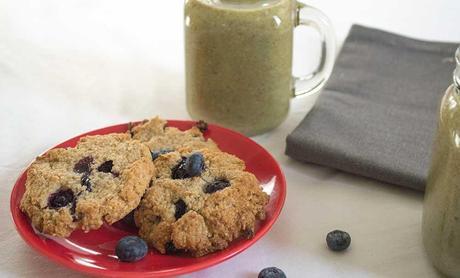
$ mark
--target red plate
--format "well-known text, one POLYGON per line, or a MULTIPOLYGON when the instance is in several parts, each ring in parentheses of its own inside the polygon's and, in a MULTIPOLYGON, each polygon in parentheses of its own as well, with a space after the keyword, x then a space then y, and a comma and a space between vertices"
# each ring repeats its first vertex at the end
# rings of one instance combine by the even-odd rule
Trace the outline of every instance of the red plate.
MULTIPOLYGON (((26 242, 40 253, 57 262, 72 269, 97 276, 115 277, 155 277, 184 274, 212 266, 230 258, 248 248, 268 232, 278 217, 284 204, 286 192, 286 185, 285 178, 278 164, 268 152, 252 140, 234 131, 214 125, 209 125, 209 129, 205 135, 215 141, 222 150, 233 154, 244 160, 247 166, 247 170, 255 174, 264 187, 264 191, 270 194, 270 201, 266 208, 267 216, 265 220, 260 222, 252 239, 235 241, 227 249, 199 258, 163 255, 151 249, 148 254, 142 261, 134 263, 120 263, 114 253, 115 245, 121 237, 132 234, 136 234, 136 231, 124 226, 120 221, 111 226, 105 225, 98 230, 87 233, 80 231, 74 231, 70 237, 65 239, 49 237, 36 233, 30 224, 29 219, 19 210, 19 204, 25 189, 26 173, 22 174, 16 182, 11 195, 10 204, 11 213, 18 232, 26 242)), ((100 129, 75 137, 60 144, 55 147, 71 147, 75 146, 80 137, 87 135, 104 134, 127 131, 128 124, 121 124, 100 129)), ((170 120, 167 124, 183 130, 191 127, 195 122, 170 120)))

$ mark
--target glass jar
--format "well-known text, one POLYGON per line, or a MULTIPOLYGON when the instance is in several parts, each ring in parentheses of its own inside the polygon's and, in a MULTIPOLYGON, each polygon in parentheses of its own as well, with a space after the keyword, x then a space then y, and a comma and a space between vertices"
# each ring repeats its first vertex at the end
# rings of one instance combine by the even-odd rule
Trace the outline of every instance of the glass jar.
POLYGON ((451 277, 460 277, 460 46, 456 52, 456 61, 457 65, 454 75, 454 84, 448 88, 442 100, 439 117, 438 129, 433 151, 432 162, 425 194, 422 229, 423 241, 428 255, 435 267, 443 273, 451 277))
POLYGON ((184 10, 186 80, 186 91, 187 109, 192 118, 222 125, 236 130, 250 136, 263 133, 276 127, 287 117, 291 98, 316 93, 322 88, 330 75, 335 57, 335 37, 327 17, 317 9, 293 0, 186 0, 184 10), (300 26, 315 28, 319 32, 322 52, 319 65, 315 71, 307 76, 292 77, 293 37, 293 30, 300 26))

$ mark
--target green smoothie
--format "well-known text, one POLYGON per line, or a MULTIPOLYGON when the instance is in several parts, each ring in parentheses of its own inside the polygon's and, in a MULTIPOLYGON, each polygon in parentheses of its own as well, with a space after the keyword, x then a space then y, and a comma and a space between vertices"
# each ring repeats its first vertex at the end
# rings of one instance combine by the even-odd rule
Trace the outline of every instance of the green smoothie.
POLYGON ((216 123, 239 131, 249 136, 262 133, 275 127, 283 121, 287 114, 292 93, 292 49, 295 12, 295 1, 289 0, 186 0, 185 11, 185 37, 187 108, 193 118, 216 123))
MULTIPOLYGON (((439 119, 437 136, 434 147, 431 167, 425 194, 423 222, 423 239, 426 250, 432 262, 441 272, 452 277, 460 277, 460 90, 453 84, 447 91, 442 102, 439 119)), ((458 77, 460 81, 460 63, 459 66, 459 73, 458 77)), ((458 59, 460 62, 460 54, 458 59)))

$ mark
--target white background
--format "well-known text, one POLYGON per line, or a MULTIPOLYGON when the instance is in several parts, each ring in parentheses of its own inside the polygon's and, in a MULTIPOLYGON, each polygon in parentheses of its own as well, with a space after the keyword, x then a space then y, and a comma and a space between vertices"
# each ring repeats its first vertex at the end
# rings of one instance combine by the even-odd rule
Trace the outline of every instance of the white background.
MULTIPOLYGON (((77 273, 52 263, 29 248, 15 232, 9 211, 9 196, 13 184, 20 172, 34 157, 57 143, 86 131, 105 126, 160 115, 165 118, 187 119, 184 97, 183 36, 182 24, 183 2, 179 0, 112 1, 92 0, 65 1, 59 0, 26 1, 0 0, 0 277, 80 277, 77 273)), ((312 99, 293 100, 289 117, 283 125, 271 132, 255 139, 272 153, 284 168, 288 184, 288 197, 283 213, 271 232, 247 251, 224 263, 192 275, 192 277, 256 277, 259 270, 267 266, 277 266, 283 269, 289 277, 437 277, 427 260, 421 246, 420 221, 422 210, 422 194, 325 168, 296 162, 284 156, 285 138, 305 115, 312 103, 312 99), (336 254, 328 251, 324 242, 325 234, 336 227, 349 231, 353 239, 352 247, 345 254, 336 254)), ((352 0, 348 1, 320 0, 307 2, 328 14, 335 26, 338 42, 342 42, 352 23, 359 23, 392 31, 422 39, 460 41, 460 1, 454 0, 396 0, 378 1, 352 0)), ((314 31, 297 32, 295 72, 300 74, 314 67, 319 48, 314 31)))

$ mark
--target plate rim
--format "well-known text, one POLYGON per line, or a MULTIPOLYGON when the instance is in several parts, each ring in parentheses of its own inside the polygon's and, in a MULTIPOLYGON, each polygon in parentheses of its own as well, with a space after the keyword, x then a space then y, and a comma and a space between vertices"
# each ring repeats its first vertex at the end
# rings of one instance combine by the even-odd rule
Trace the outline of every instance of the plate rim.
MULTIPOLYGON (((272 161, 278 172, 280 180, 279 185, 280 187, 277 204, 270 220, 262 227, 257 232, 252 239, 246 241, 235 251, 224 256, 220 256, 184 267, 175 268, 164 270, 140 271, 127 271, 92 268, 87 266, 79 265, 63 257, 47 248, 43 247, 36 243, 37 234, 28 232, 20 221, 21 214, 25 217, 16 204, 20 182, 23 178, 27 179, 27 171, 35 159, 34 159, 25 167, 16 180, 10 194, 10 213, 16 230, 26 244, 30 246, 37 252, 51 261, 60 265, 82 273, 107 277, 114 277, 118 276, 129 277, 161 277, 185 274, 211 267, 223 262, 239 254, 247 249, 258 241, 269 232, 279 217, 283 209, 285 203, 287 192, 287 187, 285 175, 281 167, 270 152, 250 138, 238 132, 215 124, 209 124, 210 129, 222 130, 235 136, 241 137, 245 141, 255 145, 266 153, 272 161)), ((136 124, 142 121, 135 121, 98 128, 72 137, 57 144, 41 153, 40 155, 45 153, 52 149, 59 147, 69 141, 89 135, 107 134, 115 132, 104 133, 105 130, 128 127, 131 124, 136 124)), ((197 122, 192 120, 182 120, 168 119, 167 122, 173 126, 176 124, 191 124, 197 122)), ((32 225, 28 222, 27 225, 32 225)))

